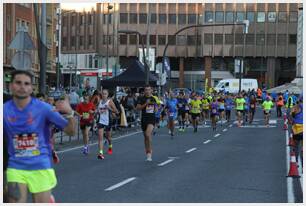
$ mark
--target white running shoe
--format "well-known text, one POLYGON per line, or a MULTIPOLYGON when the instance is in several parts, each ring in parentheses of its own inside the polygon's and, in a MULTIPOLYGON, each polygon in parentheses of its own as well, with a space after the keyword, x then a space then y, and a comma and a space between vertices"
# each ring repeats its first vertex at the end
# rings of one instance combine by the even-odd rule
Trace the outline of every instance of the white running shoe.
POLYGON ((147 157, 146 161, 152 161, 152 154, 151 153, 147 153, 147 157))

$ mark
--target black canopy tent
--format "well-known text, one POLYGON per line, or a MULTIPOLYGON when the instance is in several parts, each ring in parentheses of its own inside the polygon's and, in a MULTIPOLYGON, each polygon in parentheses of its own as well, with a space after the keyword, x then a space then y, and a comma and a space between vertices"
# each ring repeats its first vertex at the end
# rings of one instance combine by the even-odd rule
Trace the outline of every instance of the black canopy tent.
MULTIPOLYGON (((136 87, 141 87, 145 86, 145 80, 146 78, 144 65, 140 62, 137 60, 132 60, 127 69, 119 75, 110 79, 106 80, 101 80, 101 86, 108 88, 119 86, 136 87)), ((149 72, 149 84, 154 87, 156 86, 157 81, 157 77, 149 72)))

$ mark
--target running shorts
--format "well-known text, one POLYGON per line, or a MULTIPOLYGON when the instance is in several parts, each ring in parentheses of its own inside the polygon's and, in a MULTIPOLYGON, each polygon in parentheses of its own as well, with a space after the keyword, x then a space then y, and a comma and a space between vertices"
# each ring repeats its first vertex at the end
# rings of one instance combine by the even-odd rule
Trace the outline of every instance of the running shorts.
POLYGON ((150 124, 154 126, 155 125, 155 121, 149 120, 151 121, 147 120, 142 120, 141 123, 141 127, 143 132, 145 132, 147 128, 148 125, 150 124))
POLYGON ((223 109, 220 109, 218 110, 220 114, 222 112, 225 110, 223 109))
POLYGON ((266 112, 264 109, 264 115, 266 115, 271 114, 271 110, 268 111, 270 112, 266 112))
POLYGON ((54 169, 34 170, 22 170, 10 168, 8 168, 6 172, 7 176, 7 182, 10 183, 17 183, 26 184, 28 188, 31 193, 39 193, 51 190, 52 189, 56 186, 57 182, 54 169))
POLYGON ((110 125, 106 125, 99 123, 97 125, 98 129, 104 129, 106 131, 110 131, 111 129, 111 125, 109 124, 110 125))
POLYGON ((182 116, 183 120, 185 117, 186 111, 184 110, 178 110, 178 116, 182 116))
POLYGON ((237 110, 237 114, 240 114, 238 113, 243 114, 244 112, 244 110, 237 110))
POLYGON ((92 123, 88 122, 89 123, 84 123, 80 124, 80 128, 81 130, 85 130, 86 127, 91 127, 92 125, 92 123))
POLYGON ((191 113, 192 119, 194 119, 194 120, 198 117, 200 117, 200 113, 191 113))

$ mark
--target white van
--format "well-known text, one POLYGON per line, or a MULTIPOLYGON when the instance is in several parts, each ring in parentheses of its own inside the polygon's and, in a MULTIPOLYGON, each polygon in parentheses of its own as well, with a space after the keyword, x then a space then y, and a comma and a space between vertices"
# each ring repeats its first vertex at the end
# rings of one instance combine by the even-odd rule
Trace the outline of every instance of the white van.
MULTIPOLYGON (((222 79, 224 80, 220 80, 216 87, 214 88, 217 92, 222 91, 224 90, 225 92, 234 93, 238 93, 239 91, 239 79, 222 79)), ((246 91, 254 89, 256 91, 258 87, 258 84, 257 79, 241 79, 241 91, 246 91)))

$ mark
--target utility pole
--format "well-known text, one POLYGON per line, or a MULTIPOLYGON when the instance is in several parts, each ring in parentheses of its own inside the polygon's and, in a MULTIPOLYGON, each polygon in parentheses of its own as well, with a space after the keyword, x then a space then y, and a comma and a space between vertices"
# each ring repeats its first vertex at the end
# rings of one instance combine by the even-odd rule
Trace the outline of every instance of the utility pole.
POLYGON ((40 71, 39 88, 39 92, 45 94, 46 92, 46 66, 47 56, 46 37, 46 3, 45 3, 41 4, 41 43, 42 43, 41 50, 42 53, 41 56, 42 57, 40 61, 40 71))
MULTIPOLYGON (((147 35, 146 42, 146 61, 147 63, 149 59, 149 55, 150 41, 150 22, 151 16, 150 3, 148 3, 148 9, 147 26, 147 32, 146 37, 147 35)), ((150 69, 148 63, 146 67, 146 84, 149 84, 149 79, 150 69)), ((154 64, 153 66, 155 66, 154 64)), ((144 63, 145 65, 145 62, 144 63)))
POLYGON ((108 2, 107 11, 107 33, 106 37, 107 35, 107 40, 106 55, 106 79, 108 79, 109 65, 109 24, 110 18, 109 14, 110 16, 109 9, 110 11, 113 7, 111 4, 110 6, 108 2))
POLYGON ((61 37, 61 9, 59 8, 57 8, 57 31, 56 29, 57 35, 57 47, 58 45, 57 49, 58 50, 57 53, 56 72, 56 90, 59 90, 60 74, 60 47, 61 43, 60 45, 61 37))

